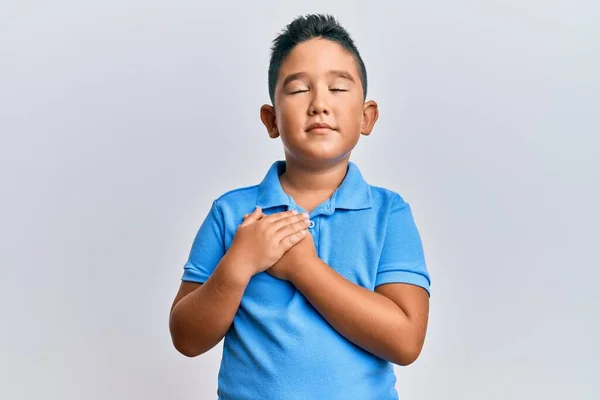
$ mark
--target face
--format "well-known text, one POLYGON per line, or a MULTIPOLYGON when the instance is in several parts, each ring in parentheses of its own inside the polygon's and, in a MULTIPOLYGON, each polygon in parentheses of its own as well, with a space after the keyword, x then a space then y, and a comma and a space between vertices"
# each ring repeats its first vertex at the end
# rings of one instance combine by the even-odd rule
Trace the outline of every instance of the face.
POLYGON ((378 116, 376 102, 365 102, 357 64, 353 56, 336 43, 325 39, 312 39, 296 46, 284 61, 281 66, 275 92, 274 107, 266 105, 261 109, 261 117, 272 138, 281 137, 287 156, 302 164, 312 165, 331 164, 347 158, 357 143, 361 134, 369 135, 378 116))

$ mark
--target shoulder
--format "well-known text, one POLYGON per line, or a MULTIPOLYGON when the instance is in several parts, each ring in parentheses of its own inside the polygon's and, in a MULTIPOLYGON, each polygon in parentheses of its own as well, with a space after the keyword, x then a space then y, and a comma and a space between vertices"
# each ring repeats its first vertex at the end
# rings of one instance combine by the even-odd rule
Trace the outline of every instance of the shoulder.
POLYGON ((371 195, 373 208, 382 209, 400 208, 409 207, 408 203, 401 194, 391 189, 379 186, 369 185, 371 195))
POLYGON ((392 205, 399 205, 406 204, 405 198, 398 192, 391 188, 372 184, 369 179, 365 179, 358 165, 354 164, 355 170, 359 171, 360 177, 362 181, 362 185, 368 188, 370 199, 371 197, 372 206, 376 208, 381 207, 389 207, 392 205))
POLYGON ((228 204, 237 202, 249 199, 255 201, 259 189, 259 185, 252 185, 233 189, 226 192, 218 196, 214 201, 215 204, 219 206, 224 206, 228 204))
POLYGON ((233 189, 221 194, 213 200, 212 209, 226 220, 230 218, 236 218, 241 215, 252 212, 255 206, 259 188, 259 185, 253 185, 251 186, 241 187, 233 189))

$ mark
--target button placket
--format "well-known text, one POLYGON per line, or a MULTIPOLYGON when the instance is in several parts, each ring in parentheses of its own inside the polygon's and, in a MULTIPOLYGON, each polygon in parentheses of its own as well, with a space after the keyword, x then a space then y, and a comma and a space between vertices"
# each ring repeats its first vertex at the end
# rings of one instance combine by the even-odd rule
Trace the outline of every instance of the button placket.
POLYGON ((314 216, 312 217, 315 219, 310 219, 308 227, 310 233, 313 239, 313 241, 318 255, 319 253, 319 228, 318 221, 314 220, 318 217, 314 216))

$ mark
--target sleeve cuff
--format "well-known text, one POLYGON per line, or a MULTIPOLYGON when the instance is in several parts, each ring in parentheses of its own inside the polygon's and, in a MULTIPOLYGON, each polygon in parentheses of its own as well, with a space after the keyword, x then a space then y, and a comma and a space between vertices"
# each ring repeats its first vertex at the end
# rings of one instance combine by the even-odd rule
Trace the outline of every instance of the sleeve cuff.
POLYGON ((204 283, 209 277, 209 275, 201 271, 199 267, 195 265, 188 261, 184 266, 184 270, 183 275, 181 281, 188 281, 198 283, 204 283))
POLYGON ((397 270, 393 271, 386 271, 378 273, 376 279, 375 287, 383 284, 392 283, 405 283, 414 285, 419 286, 423 288, 431 295, 430 290, 430 283, 429 279, 425 276, 421 274, 415 272, 409 271, 400 271, 397 270))

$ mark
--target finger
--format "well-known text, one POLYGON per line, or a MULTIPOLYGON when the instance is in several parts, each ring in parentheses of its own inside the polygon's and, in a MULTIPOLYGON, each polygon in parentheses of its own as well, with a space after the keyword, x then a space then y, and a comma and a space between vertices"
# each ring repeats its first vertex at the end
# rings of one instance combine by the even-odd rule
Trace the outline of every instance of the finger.
POLYGON ((309 232, 305 229, 285 237, 280 241, 280 245, 284 252, 287 251, 295 245, 299 243, 308 233, 309 232))
MULTIPOLYGON (((267 216, 267 215, 261 212, 261 214, 259 218, 258 218, 259 220, 267 216)), ((244 214, 243 218, 244 220, 248 218, 248 217, 253 214, 244 214)))
POLYGON ((246 215, 243 222, 240 226, 245 226, 258 220, 263 217, 262 210, 258 207, 256 207, 254 211, 250 214, 246 214, 247 218, 246 215))
POLYGON ((307 231, 308 226, 308 222, 306 220, 303 220, 287 225, 283 227, 275 233, 274 239, 280 241, 278 242, 284 241, 286 237, 291 237, 296 234, 303 231, 307 231))
POLYGON ((271 228, 272 229, 279 234, 279 230, 286 230, 281 234, 288 235, 294 233, 300 229, 303 229, 307 227, 309 223, 309 219, 308 214, 304 213, 285 218, 280 219, 272 223, 271 228))
POLYGON ((296 215, 299 213, 295 210, 290 210, 288 211, 282 212, 269 215, 265 220, 267 222, 272 223, 279 220, 296 215))

